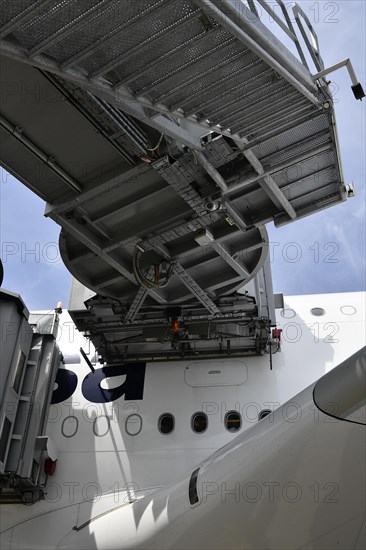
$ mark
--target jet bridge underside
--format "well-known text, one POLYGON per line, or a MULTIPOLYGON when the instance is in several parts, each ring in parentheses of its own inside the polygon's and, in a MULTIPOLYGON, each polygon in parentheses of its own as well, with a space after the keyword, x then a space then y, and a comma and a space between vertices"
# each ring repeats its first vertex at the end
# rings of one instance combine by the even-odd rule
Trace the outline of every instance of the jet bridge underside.
MULTIPOLYGON (((0 36, 3 103, 0 124, 2 165, 47 202, 46 215, 61 225, 60 248, 64 262, 76 279, 97 295, 87 299, 79 286, 70 311, 79 329, 87 331, 105 359, 159 357, 232 353, 235 340, 237 353, 259 353, 268 349, 270 326, 274 319, 274 300, 267 261, 268 239, 264 224, 272 220, 279 226, 342 201, 347 197, 339 157, 332 99, 324 79, 314 82, 302 54, 299 62, 245 5, 225 0, 110 0, 78 2, 49 0, 34 2, 2 2, 0 36), (237 293, 246 284, 246 296, 237 293)), ((299 50, 295 30, 291 24, 287 31, 299 50)), ((324 68, 319 54, 314 57, 319 71, 324 68)))

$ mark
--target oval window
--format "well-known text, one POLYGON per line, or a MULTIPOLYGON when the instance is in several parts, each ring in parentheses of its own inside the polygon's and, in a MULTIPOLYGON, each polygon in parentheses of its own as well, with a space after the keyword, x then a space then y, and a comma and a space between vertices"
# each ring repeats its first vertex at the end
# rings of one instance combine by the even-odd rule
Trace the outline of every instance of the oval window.
POLYGON ((325 310, 324 309, 319 307, 316 307, 311 309, 311 314, 315 316, 323 316, 325 314, 325 310))
POLYGON ((340 310, 342 314, 347 315, 353 315, 357 313, 357 311, 355 307, 351 305, 343 305, 345 306, 341 306, 340 310))
POLYGON ((140 415, 136 414, 130 414, 126 419, 125 424, 125 428, 128 435, 134 436, 140 433, 142 428, 142 419, 140 415))
POLYGON ((175 425, 175 420, 173 415, 169 413, 163 413, 159 418, 158 423, 158 427, 159 431, 163 434, 168 434, 172 432, 173 432, 175 425))
POLYGON ((63 436, 67 438, 71 438, 74 437, 78 430, 79 425, 79 421, 77 417, 72 415, 71 416, 67 416, 63 421, 61 427, 61 432, 63 436))
POLYGON ((191 425, 193 431, 197 433, 202 433, 207 429, 208 423, 208 419, 206 414, 202 412, 197 412, 192 416, 191 425))
POLYGON ((281 317, 288 319, 290 319, 296 317, 296 312, 291 308, 283 308, 280 312, 281 317))
POLYGON ((268 415, 272 412, 270 409, 265 409, 261 411, 260 412, 258 416, 258 420, 260 420, 267 416, 268 415))
POLYGON ((230 432, 235 432, 241 429, 241 414, 236 411, 229 411, 225 416, 224 420, 225 428, 230 432))

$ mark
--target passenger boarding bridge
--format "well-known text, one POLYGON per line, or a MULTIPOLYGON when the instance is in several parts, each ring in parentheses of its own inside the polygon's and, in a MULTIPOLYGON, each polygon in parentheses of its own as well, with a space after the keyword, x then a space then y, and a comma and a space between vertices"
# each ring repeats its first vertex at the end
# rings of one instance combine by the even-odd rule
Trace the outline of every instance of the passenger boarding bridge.
POLYGON ((57 372, 61 364, 62 356, 56 342, 59 316, 55 311, 48 314, 30 314, 19 295, 0 289, 1 356, 0 407, 0 503, 24 502, 29 504, 43 496, 41 485, 42 464, 45 451, 55 459, 53 445, 46 433, 47 421, 57 372))
POLYGON ((169 360, 185 358, 270 353, 279 349, 278 333, 272 333, 275 305, 281 305, 281 297, 273 295, 268 259, 268 238, 264 224, 273 220, 277 227, 346 200, 354 191, 343 181, 332 98, 325 75, 343 65, 349 70, 356 99, 365 96, 348 60, 326 70, 320 54, 317 37, 305 13, 296 3, 290 15, 281 0, 275 6, 262 0, 244 2, 228 0, 88 0, 30 0, 1 2, 0 44, 3 97, 1 120, 1 165, 47 202, 46 214, 61 226, 60 246, 63 259, 74 278, 69 310, 78 328, 90 336, 104 361, 169 360), (293 45, 296 56, 259 20, 260 12, 269 14, 293 45))

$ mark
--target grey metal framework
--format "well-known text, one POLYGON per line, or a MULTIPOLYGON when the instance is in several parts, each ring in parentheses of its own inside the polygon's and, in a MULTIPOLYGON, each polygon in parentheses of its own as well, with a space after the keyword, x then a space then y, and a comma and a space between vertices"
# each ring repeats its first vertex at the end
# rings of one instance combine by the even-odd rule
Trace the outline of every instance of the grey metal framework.
POLYGON ((2 1, 0 34, 1 68, 5 85, 1 121, 2 164, 48 203, 45 214, 62 226, 60 244, 63 260, 72 274, 98 296, 72 313, 79 328, 88 330, 104 358, 117 361, 122 352, 127 358, 138 340, 148 347, 151 338, 143 326, 148 318, 165 325, 153 337, 165 350, 167 329, 171 348, 186 353, 192 333, 188 326, 196 308, 206 327, 195 330, 196 340, 215 341, 208 354, 220 352, 210 327, 235 308, 238 289, 252 281, 255 308, 251 297, 240 297, 243 312, 249 304, 250 316, 242 338, 249 338, 243 348, 257 352, 268 347, 269 327, 274 318, 272 293, 259 289, 269 242, 263 224, 272 220, 279 226, 347 199, 347 190, 343 181, 331 94, 322 76, 314 82, 296 33, 300 30, 318 74, 324 69, 316 39, 313 47, 303 24, 315 35, 299 6, 294 9, 297 31, 281 0, 282 19, 264 0, 260 2, 295 44, 300 61, 257 18, 255 4, 224 0, 103 0, 2 1), (119 327, 112 340, 103 327, 103 315, 96 314, 98 304, 112 312, 119 327), (177 317, 183 328, 176 334, 165 327, 177 317), (260 301, 268 308, 263 329, 260 301), (126 326, 136 328, 132 336, 126 326))
POLYGON ((1 312, 0 317, 3 334, 1 351, 2 357, 1 367, 0 406, 0 503, 24 502, 29 505, 43 497, 44 479, 42 468, 44 457, 53 453, 52 445, 45 431, 56 376, 62 357, 56 342, 58 316, 56 312, 38 315, 29 314, 20 297, 9 292, 1 290, 0 295, 1 312))

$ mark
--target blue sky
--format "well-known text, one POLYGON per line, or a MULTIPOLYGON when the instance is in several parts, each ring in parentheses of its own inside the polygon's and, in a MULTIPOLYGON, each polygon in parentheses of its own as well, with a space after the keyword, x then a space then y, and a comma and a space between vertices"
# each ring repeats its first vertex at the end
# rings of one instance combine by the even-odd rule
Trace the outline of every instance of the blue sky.
MULTIPOLYGON (((340 205, 277 229, 271 223, 268 227, 271 244, 271 263, 275 291, 286 295, 365 290, 365 149, 366 101, 356 101, 353 96, 348 75, 344 68, 328 77, 333 81, 337 121, 345 181, 355 185, 356 197, 340 205)), ((44 202, 2 170, 0 182, 1 214, 0 235, 5 274, 3 286, 21 294, 29 309, 52 309, 60 299, 67 306, 70 286, 70 276, 63 264, 57 249, 59 226, 43 216, 44 202)), ((321 51, 326 68, 350 56, 360 81, 366 89, 365 66, 365 12, 366 4, 365 0, 321 1, 299 1, 311 21, 319 37, 321 51)))
MULTIPOLYGON (((275 290, 286 295, 353 291, 365 289, 365 166, 365 150, 366 100, 356 101, 353 96, 347 71, 344 68, 328 76, 332 82, 341 155, 345 182, 355 184, 356 196, 344 203, 278 229, 274 228, 272 223, 268 228, 273 251, 272 270, 275 290)), ((366 1, 343 0, 335 2, 299 2, 313 24, 319 39, 321 53, 327 68, 350 56, 358 78, 366 89, 365 68, 365 37, 366 1)))

